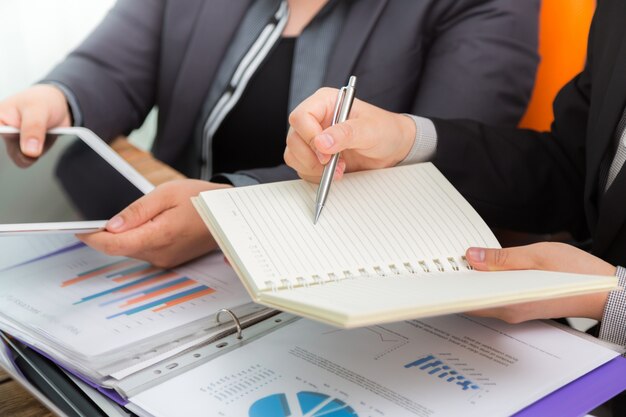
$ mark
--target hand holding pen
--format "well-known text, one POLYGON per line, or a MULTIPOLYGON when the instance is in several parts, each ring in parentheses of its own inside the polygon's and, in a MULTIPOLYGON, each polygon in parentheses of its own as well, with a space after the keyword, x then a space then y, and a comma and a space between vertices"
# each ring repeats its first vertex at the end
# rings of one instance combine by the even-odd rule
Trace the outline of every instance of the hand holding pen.
POLYGON ((339 180, 343 173, 389 167, 396 165, 406 157, 413 146, 416 136, 416 123, 406 115, 388 111, 355 98, 349 113, 350 118, 343 123, 335 122, 337 103, 338 91, 332 88, 322 88, 298 105, 289 116, 290 128, 287 138, 284 158, 287 165, 294 169, 301 178, 314 183, 320 182, 324 170, 328 171, 331 179, 339 180), (341 153, 334 172, 329 163, 333 155, 341 153))
MULTIPOLYGON (((332 125, 346 121, 351 110, 355 95, 356 77, 351 75, 347 86, 343 87, 339 90, 332 121, 332 125)), ((316 224, 320 216, 328 195, 339 157, 339 153, 335 153, 331 158, 324 168, 317 193, 315 207, 314 224, 316 224)))

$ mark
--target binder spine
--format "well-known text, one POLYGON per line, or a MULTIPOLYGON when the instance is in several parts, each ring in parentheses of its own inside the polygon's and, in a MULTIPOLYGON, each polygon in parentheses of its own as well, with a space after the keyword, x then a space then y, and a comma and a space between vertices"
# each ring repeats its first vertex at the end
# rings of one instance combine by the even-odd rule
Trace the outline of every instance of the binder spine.
POLYGON ((244 330, 243 334, 239 327, 235 326, 218 335, 213 339, 204 344, 147 368, 140 372, 132 375, 119 382, 114 388, 123 396, 127 398, 132 397, 146 390, 224 354, 236 348, 298 319, 299 318, 293 315, 274 310, 249 322, 241 321, 230 310, 227 314, 236 319, 244 330))
POLYGON ((321 274, 313 274, 309 276, 298 276, 294 278, 282 278, 277 281, 266 281, 266 290, 274 292, 282 290, 290 290, 295 288, 308 287, 314 285, 324 285, 350 279, 354 279, 360 277, 369 277, 373 276, 390 277, 406 274, 421 276, 425 274, 429 274, 441 272, 457 272, 473 270, 465 256, 454 257, 450 257, 435 258, 428 260, 409 261, 384 265, 375 265, 368 267, 360 267, 355 270, 344 270, 340 272, 329 272, 321 274))

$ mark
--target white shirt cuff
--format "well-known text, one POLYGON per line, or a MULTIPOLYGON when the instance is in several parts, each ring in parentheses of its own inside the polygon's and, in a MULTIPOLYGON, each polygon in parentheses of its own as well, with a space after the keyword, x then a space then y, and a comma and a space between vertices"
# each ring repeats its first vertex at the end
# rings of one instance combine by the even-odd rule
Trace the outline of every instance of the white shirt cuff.
POLYGON ((437 134, 436 129, 432 121, 429 119, 408 114, 404 114, 413 120, 416 126, 416 136, 412 147, 407 156, 397 165, 403 165, 412 164, 429 161, 433 159, 436 152, 437 144, 437 134))

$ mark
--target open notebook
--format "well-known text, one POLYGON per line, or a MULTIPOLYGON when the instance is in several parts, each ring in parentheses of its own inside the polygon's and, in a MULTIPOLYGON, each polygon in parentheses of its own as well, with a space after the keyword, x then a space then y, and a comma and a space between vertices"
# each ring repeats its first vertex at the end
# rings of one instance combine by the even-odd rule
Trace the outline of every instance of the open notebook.
POLYGON ((535 271, 480 272, 471 270, 463 256, 468 246, 499 247, 498 242, 480 216, 431 163, 347 174, 342 181, 335 182, 320 221, 314 226, 312 220, 316 186, 301 180, 205 192, 192 201, 254 300, 262 304, 342 327, 354 327, 471 310, 520 302, 609 290, 617 286, 616 278, 535 271))

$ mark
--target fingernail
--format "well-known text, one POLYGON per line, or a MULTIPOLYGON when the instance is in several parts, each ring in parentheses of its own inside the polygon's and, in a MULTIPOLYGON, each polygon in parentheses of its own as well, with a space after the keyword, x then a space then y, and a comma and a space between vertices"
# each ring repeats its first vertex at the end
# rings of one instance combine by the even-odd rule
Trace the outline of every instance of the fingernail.
POLYGON ((124 223, 124 219, 120 216, 115 216, 107 222, 106 227, 107 229, 112 230, 116 230, 122 227, 124 223))
POLYGON ((328 148, 332 147, 335 143, 333 138, 327 133, 323 133, 319 135, 318 136, 318 141, 323 147, 328 148))
POLYGON ((35 154, 39 152, 39 142, 37 139, 31 138, 26 141, 25 148, 26 151, 31 154, 35 154))
POLYGON ((467 253, 469 260, 476 262, 482 263, 485 261, 486 253, 484 249, 482 248, 470 248, 467 252, 467 253))
POLYGON ((321 164, 325 164, 325 159, 324 155, 317 150, 315 150, 315 153, 318 159, 321 164))
POLYGON ((342 160, 340 161, 339 161, 335 170, 334 178, 337 179, 343 178, 342 177, 345 171, 346 166, 344 161, 342 160))

